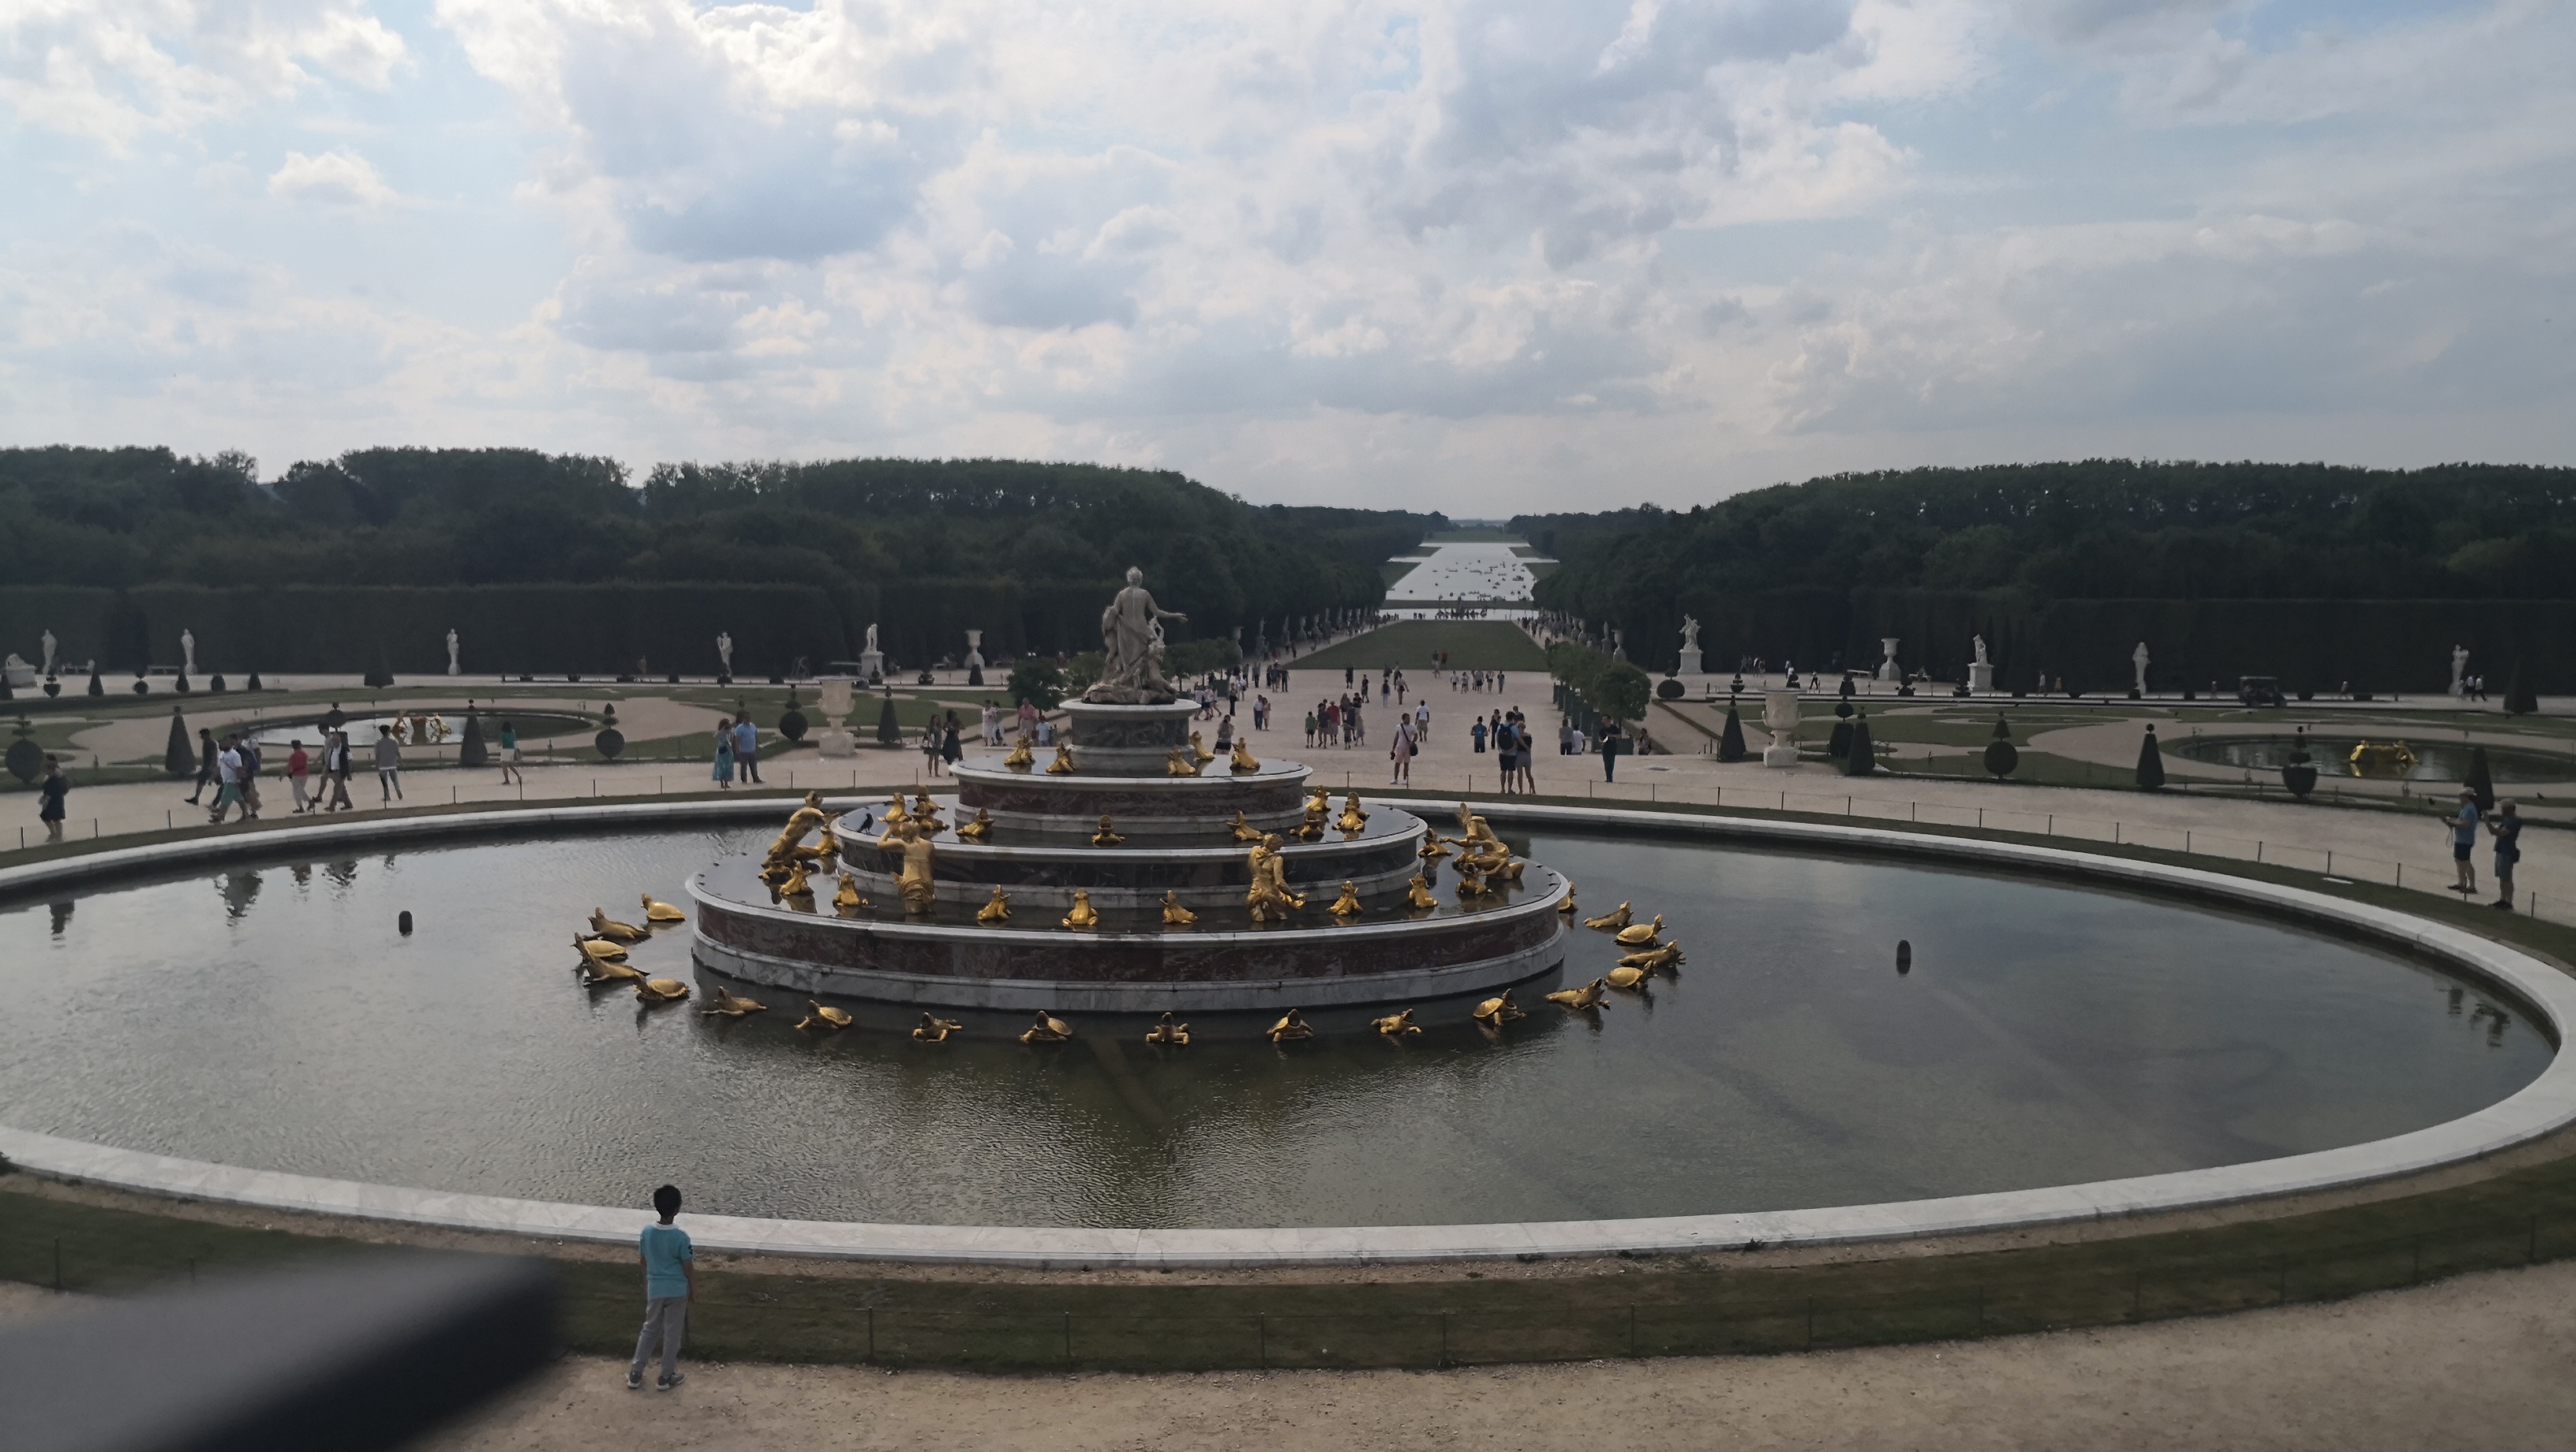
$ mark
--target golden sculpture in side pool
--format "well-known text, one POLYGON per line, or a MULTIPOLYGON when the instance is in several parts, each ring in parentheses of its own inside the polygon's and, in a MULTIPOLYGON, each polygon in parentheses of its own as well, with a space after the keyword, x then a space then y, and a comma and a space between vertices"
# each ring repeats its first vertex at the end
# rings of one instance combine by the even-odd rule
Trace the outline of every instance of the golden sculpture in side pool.
POLYGON ((641 896, 642 908, 648 923, 674 923, 686 921, 686 915, 682 910, 673 905, 655 900, 648 893, 641 896))
POLYGON ((1261 771, 1261 765, 1249 751, 1248 736, 1239 736, 1234 739, 1229 756, 1229 771, 1235 774, 1247 774, 1261 771))
POLYGON ((1055 755, 1046 769, 1046 774, 1063 775, 1074 774, 1077 769, 1070 751, 1068 742, 1059 742, 1056 747, 1055 755))
POLYGON ((1100 917, 1091 903, 1086 889, 1075 889, 1071 909, 1061 921, 1062 926, 1069 929, 1092 929, 1098 926, 1100 917))
POLYGON ((1309 788, 1312 794, 1305 805, 1303 820, 1293 833, 1302 840, 1311 841, 1319 840, 1329 824, 1330 802, 1329 791, 1319 788, 1309 788))
POLYGON ((1597 978, 1579 988, 1557 991, 1546 995, 1546 1000, 1577 1011, 1592 1010, 1603 1006, 1605 979, 1597 978))
POLYGON ((2375 743, 2365 740, 2354 745, 2347 760, 2353 775, 2366 778, 2396 779, 2405 777, 2417 767, 2419 759, 2406 742, 2375 743))
POLYGON ((1024 731, 1018 734, 1014 745, 1003 761, 1003 765, 1009 770, 1025 772, 1032 769, 1034 762, 1033 743, 1028 733, 1024 731))
POLYGON ((911 814, 917 828, 925 838, 934 836, 946 829, 947 825, 940 816, 940 810, 925 791, 916 794, 911 814))
POLYGON ((960 824, 956 829, 957 836, 964 841, 983 842, 988 838, 994 824, 987 809, 978 808, 975 817, 970 821, 960 824))
POLYGON ((1651 975, 1651 970, 1635 967, 1621 966, 1612 969, 1604 975, 1604 980, 1610 988, 1626 990, 1640 989, 1651 975))
POLYGON ((1622 968, 1636 968, 1651 972, 1669 969, 1686 961, 1677 939, 1657 947, 1628 954, 1619 959, 1622 968))
POLYGON ((1462 862, 1457 867, 1457 883, 1454 889, 1455 896, 1461 903, 1497 895, 1483 876, 1470 864, 1462 862))
POLYGON ((1418 910, 1437 908, 1439 900, 1430 892, 1427 877, 1418 873, 1409 880, 1407 896, 1408 907, 1418 910))
POLYGON ((1196 777, 1201 775, 1200 766, 1191 756, 1186 747, 1175 747, 1167 757, 1167 777, 1196 777))
POLYGON ((1507 989, 1501 996, 1481 1001, 1471 1014, 1473 1020, 1491 1027, 1499 1027, 1502 1023, 1526 1018, 1526 1013, 1515 1004, 1512 991, 1507 989))
POLYGON ((1572 916, 1577 912, 1575 886, 1569 880, 1565 897, 1560 902, 1557 910, 1561 915, 1572 916))
POLYGON ((1408 1008, 1395 1015, 1373 1019, 1372 1026, 1381 1035, 1394 1038, 1411 1038, 1421 1036, 1423 1030, 1412 1022, 1413 1010, 1408 1008))
POLYGON ((1233 840, 1237 842, 1259 842, 1264 835, 1262 831, 1249 823, 1244 811, 1239 810, 1227 825, 1233 840))
POLYGON ((1354 881, 1346 879, 1335 902, 1328 907, 1327 912, 1344 919, 1364 913, 1365 909, 1354 881))
POLYGON ((824 1006, 809 999, 808 1013, 792 1026, 800 1030, 837 1030, 849 1027, 853 1021, 852 1016, 844 1010, 834 1007, 824 1006))
POLYGON ((1035 1014, 1033 1024, 1019 1037, 1023 1044, 1060 1043, 1069 1041, 1072 1035, 1071 1027, 1066 1021, 1053 1017, 1042 1010, 1035 1014))
POLYGON ((1342 811, 1334 826, 1341 831, 1354 833, 1363 830, 1370 815, 1361 809, 1360 797, 1355 790, 1346 796, 1342 811))
POLYGON ((1657 914, 1650 924, 1629 926, 1616 931, 1615 940, 1622 945, 1633 948, 1654 946, 1657 942, 1663 923, 1662 915, 1657 914))
POLYGON ((839 873, 837 890, 832 901, 835 911, 846 919, 871 910, 872 906, 857 888, 853 873, 846 871, 839 873))
POLYGON ((1311 1039, 1314 1035, 1312 1028, 1303 1018, 1301 1010, 1292 1008, 1267 1030, 1267 1037, 1274 1045, 1311 1039))
POLYGON ((926 1011, 922 1016, 919 1024, 910 1031, 913 1041, 938 1043, 945 1042, 950 1035, 962 1031, 962 1023, 939 1018, 926 1011))
POLYGON ((1100 847, 1113 847, 1121 844, 1127 839, 1115 831, 1112 818, 1105 814, 1099 818, 1098 829, 1091 839, 1092 845, 1100 847))
POLYGON ((1418 857, 1427 863, 1435 863, 1451 854, 1444 840, 1437 832, 1425 829, 1422 841, 1417 853, 1418 857))
POLYGON ((721 1016, 731 1018, 740 1018, 752 1013, 767 1011, 769 1005, 745 996, 733 995, 719 987, 713 999, 700 1009, 701 1016, 721 1016))
POLYGON ((990 899, 976 911, 977 923, 989 924, 1008 921, 1011 916, 1008 897, 1003 888, 997 884, 992 890, 990 899))
POLYGON ((1305 907, 1305 899, 1287 889, 1284 876, 1283 842, 1276 834, 1268 834, 1247 854, 1251 880, 1246 900, 1249 916, 1253 922, 1285 921, 1291 909, 1305 907))
POLYGON ((595 907, 589 919, 592 930, 598 936, 619 942, 632 942, 640 940, 647 936, 647 930, 606 918, 602 909, 595 907))
POLYGON ((690 988, 679 980, 664 978, 650 978, 634 985, 634 991, 638 1000, 648 1005, 659 1005, 678 1002, 690 997, 690 988))
POLYGON ((891 795, 885 809, 879 818, 884 830, 889 833, 904 822, 910 820, 910 814, 906 808, 904 794, 898 790, 891 795))
POLYGON ((1188 733, 1188 748, 1195 765, 1203 767, 1217 759, 1214 754, 1207 751, 1202 744, 1199 731, 1193 730, 1188 733))
POLYGON ((577 935, 573 941, 576 948, 592 961, 624 961, 628 956, 626 948, 622 945, 610 940, 599 938, 584 939, 577 935))
POLYGON ((911 821, 906 821, 893 831, 894 843, 879 843, 901 853, 901 864, 897 879, 897 890, 908 914, 928 914, 936 902, 934 870, 935 853, 932 844, 920 835, 911 821))
POLYGON ((1194 925, 1198 920, 1197 915, 1180 902, 1175 890, 1167 890, 1160 900, 1162 923, 1169 927, 1186 927, 1194 925))
POLYGON ((1585 919, 1583 924, 1587 928, 1614 932, 1629 927, 1631 919, 1631 903, 1623 901, 1613 912, 1597 917, 1585 919))
POLYGON ((1181 1047, 1190 1044, 1190 1029, 1187 1023, 1178 1021, 1173 1013, 1165 1012, 1147 1032, 1145 1038, 1146 1043, 1181 1047))

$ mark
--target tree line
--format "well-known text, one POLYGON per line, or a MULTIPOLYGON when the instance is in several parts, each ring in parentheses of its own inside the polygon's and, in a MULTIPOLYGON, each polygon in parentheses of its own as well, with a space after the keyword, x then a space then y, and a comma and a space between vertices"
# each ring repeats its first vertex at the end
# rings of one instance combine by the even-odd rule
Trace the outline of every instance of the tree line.
POLYGON ((1171 471, 989 459, 655 464, 639 484, 617 459, 516 449, 370 448, 294 465, 268 480, 246 454, 183 457, 164 447, 0 449, 0 585, 132 588, 179 585, 219 588, 723 583, 816 585, 844 597, 890 597, 924 582, 983 582, 1102 595, 1130 565, 1143 567, 1159 599, 1193 616, 1191 635, 1258 629, 1283 617, 1373 606, 1385 595, 1378 563, 1415 545, 1442 517, 1405 512, 1255 506, 1171 471))

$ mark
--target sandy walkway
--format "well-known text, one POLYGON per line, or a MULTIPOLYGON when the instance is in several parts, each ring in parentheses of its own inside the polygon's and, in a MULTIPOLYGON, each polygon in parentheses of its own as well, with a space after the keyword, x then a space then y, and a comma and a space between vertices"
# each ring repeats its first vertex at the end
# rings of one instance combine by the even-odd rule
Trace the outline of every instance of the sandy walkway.
POLYGON ((616 1364, 577 1358, 427 1447, 440 1450, 715 1447, 1162 1449, 1493 1448, 1497 1449, 2030 1448, 2487 1449, 2565 1447, 2575 1426, 2576 1264, 2556 1263, 2331 1304, 2107 1330, 1794 1356, 1483 1368, 1456 1371, 1010 1377, 842 1368, 698 1365, 677 1393, 626 1392, 616 1364))

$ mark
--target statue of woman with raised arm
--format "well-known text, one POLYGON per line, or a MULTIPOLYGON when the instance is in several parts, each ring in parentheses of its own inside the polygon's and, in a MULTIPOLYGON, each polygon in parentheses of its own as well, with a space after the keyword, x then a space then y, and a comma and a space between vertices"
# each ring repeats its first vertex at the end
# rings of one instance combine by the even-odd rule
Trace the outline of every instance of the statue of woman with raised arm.
POLYGON ((1160 609, 1142 583, 1142 570, 1132 567, 1126 572, 1127 586, 1115 596, 1101 617, 1105 661, 1100 679, 1084 693, 1085 701, 1107 704, 1152 704, 1173 701, 1174 693, 1161 674, 1157 648, 1160 621, 1186 622, 1186 615, 1160 609))

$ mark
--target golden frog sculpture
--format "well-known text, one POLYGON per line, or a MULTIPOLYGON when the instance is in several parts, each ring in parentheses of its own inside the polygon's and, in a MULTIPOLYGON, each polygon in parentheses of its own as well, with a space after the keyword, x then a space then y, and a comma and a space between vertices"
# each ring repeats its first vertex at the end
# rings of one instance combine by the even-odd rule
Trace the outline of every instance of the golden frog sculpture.
POLYGON ((1257 842, 1261 840, 1263 832, 1249 824, 1245 811, 1239 809, 1227 826, 1233 840, 1237 842, 1257 842))
POLYGON ((1031 770, 1034 763, 1033 743, 1028 733, 1024 731, 1019 733, 1013 747, 1003 760, 1003 765, 1010 770, 1024 772, 1031 770))
POLYGON ((1056 748, 1055 756, 1046 769, 1046 774, 1057 775, 1073 775, 1077 770, 1067 742, 1058 742, 1056 748))
POLYGON ((1167 777, 1196 777, 1201 775, 1200 765, 1193 758, 1187 747, 1174 747, 1167 759, 1167 777))
POLYGON ((996 885, 992 890, 990 900, 978 909, 975 916, 978 923, 989 924, 1008 921, 1011 916, 1008 897, 1001 886, 996 885))
POLYGON ((1341 888, 1340 895, 1326 910, 1335 916, 1346 919, 1363 913, 1365 909, 1354 881, 1346 879, 1341 888))
POLYGON ((1407 907, 1418 910, 1432 909, 1438 906, 1438 899, 1430 891, 1427 878, 1418 873, 1409 880, 1407 896, 1407 907))
POLYGON ((1145 1038, 1146 1043, 1179 1047, 1187 1046, 1190 1041, 1189 1024, 1177 1020, 1175 1014, 1166 1011, 1147 1032, 1145 1038))
POLYGON ((1069 929, 1086 930, 1096 928, 1101 920, 1090 901, 1088 891, 1084 889, 1075 889, 1070 911, 1061 921, 1061 926, 1069 929))
POLYGON ((1261 770, 1261 763, 1250 753, 1247 736, 1239 736, 1234 739, 1229 756, 1229 771, 1235 774, 1255 773, 1261 770))
POLYGON ((989 836, 994 824, 987 809, 979 807, 973 820, 958 825, 956 832, 961 841, 984 842, 989 836))
POLYGON ((1099 819, 1098 829, 1091 839, 1092 845, 1099 847, 1113 847, 1121 844, 1127 839, 1115 831, 1111 816, 1104 814, 1099 819))
POLYGON ((1198 921, 1197 915, 1178 900, 1176 891, 1167 890, 1160 900, 1162 923, 1169 927, 1189 927, 1198 921))

